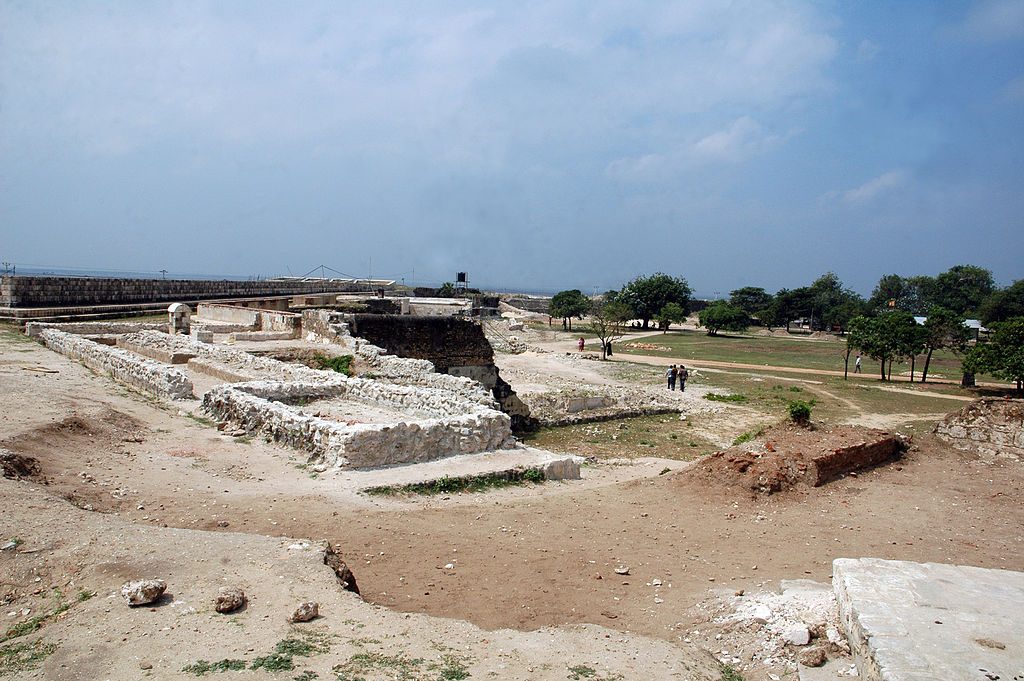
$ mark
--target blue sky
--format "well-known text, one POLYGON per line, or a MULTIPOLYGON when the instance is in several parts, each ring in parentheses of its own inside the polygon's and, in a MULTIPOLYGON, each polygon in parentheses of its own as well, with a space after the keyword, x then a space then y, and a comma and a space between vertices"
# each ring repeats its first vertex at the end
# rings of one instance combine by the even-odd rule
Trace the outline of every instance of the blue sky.
POLYGON ((1024 276, 1024 0, 961 2, 534 2, 498 3, 0 2, 0 258, 24 265, 244 275, 302 273, 321 263, 350 274, 439 283, 466 269, 473 284, 535 289, 606 290, 640 274, 661 271, 684 277, 703 295, 755 284, 771 290, 804 285, 828 270, 866 294, 884 273, 935 274, 962 262, 990 268, 1001 285, 1024 276))

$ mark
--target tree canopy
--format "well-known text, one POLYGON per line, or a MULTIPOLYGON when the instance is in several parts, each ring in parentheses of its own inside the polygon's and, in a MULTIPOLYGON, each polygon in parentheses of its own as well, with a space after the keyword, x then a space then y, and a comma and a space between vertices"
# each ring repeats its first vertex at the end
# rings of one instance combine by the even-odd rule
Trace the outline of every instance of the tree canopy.
POLYGON ((749 317, 743 309, 723 301, 718 301, 706 307, 699 314, 699 324, 707 329, 707 334, 711 336, 717 335, 719 330, 736 331, 742 331, 746 329, 749 323, 749 317))
POLYGON ((987 373, 1003 379, 1015 382, 1017 391, 1021 393, 1024 382, 1024 315, 993 324, 988 342, 979 343, 968 352, 964 362, 964 371, 970 373, 987 373))
POLYGON ((879 362, 881 366, 881 380, 887 380, 886 367, 888 362, 891 374, 891 361, 899 357, 913 357, 924 349, 924 329, 914 321, 914 316, 907 312, 896 310, 873 317, 858 316, 850 320, 847 341, 849 347, 858 349, 879 362))
POLYGON ((748 286, 731 291, 730 296, 729 303, 734 306, 743 309, 749 316, 758 316, 761 311, 765 310, 772 304, 774 297, 770 294, 766 292, 764 288, 748 286))
POLYGON ((980 307, 995 290, 992 274, 989 270, 971 265, 957 265, 936 277, 932 299, 933 303, 958 313, 971 316, 976 315, 980 307))
POLYGON ((624 329, 624 323, 635 315, 632 309, 620 300, 610 300, 601 299, 593 302, 591 310, 590 323, 591 331, 600 339, 602 350, 602 358, 606 360, 608 343, 622 337, 624 329))
POLYGON ((684 321, 687 315, 681 306, 676 303, 672 302, 665 305, 659 312, 656 317, 660 327, 666 332, 669 328, 671 323, 678 323, 684 321))
POLYGON ((689 302, 692 292, 686 280, 659 272, 649 276, 638 277, 625 285, 616 298, 632 309, 634 316, 642 320, 643 328, 648 328, 649 322, 669 303, 677 303, 686 313, 689 308, 689 302))
POLYGON ((568 329, 571 330, 571 321, 573 317, 581 319, 591 309, 591 301, 579 289, 560 291, 552 298, 549 309, 550 316, 562 318, 564 327, 568 324, 568 329))
POLYGON ((946 348, 956 351, 962 351, 966 345, 968 338, 968 330, 964 325, 963 316, 945 308, 933 305, 928 312, 927 318, 923 326, 924 332, 924 345, 927 352, 925 363, 922 373, 921 383, 926 382, 931 358, 934 351, 939 349, 946 348))
POLYGON ((997 290, 991 294, 981 306, 979 312, 981 320, 987 325, 1015 317, 1024 316, 1024 280, 1018 280, 1006 288, 997 290))

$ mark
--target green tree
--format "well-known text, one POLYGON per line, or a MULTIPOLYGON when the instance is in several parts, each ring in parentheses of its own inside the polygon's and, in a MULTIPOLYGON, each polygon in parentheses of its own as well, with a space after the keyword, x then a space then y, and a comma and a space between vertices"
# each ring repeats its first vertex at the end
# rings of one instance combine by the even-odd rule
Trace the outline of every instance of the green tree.
POLYGON ((737 289, 730 292, 729 304, 742 309, 750 316, 759 316, 760 312, 767 309, 772 303, 774 299, 772 295, 768 293, 762 287, 748 287, 737 289))
POLYGON ((776 324, 785 324, 788 333, 792 320, 802 317, 810 317, 812 313, 814 293, 809 286, 796 289, 783 289, 776 293, 772 312, 776 324))
POLYGON ((708 329, 707 334, 711 336, 716 336, 719 330, 736 331, 742 331, 746 329, 749 323, 748 315, 743 309, 732 305, 724 301, 716 301, 699 312, 699 324, 708 329))
POLYGON ((636 317, 642 320, 642 328, 648 328, 650 321, 669 303, 676 303, 687 313, 692 292, 685 279, 671 276, 660 272, 649 276, 638 277, 625 285, 617 297, 617 301, 623 302, 631 309, 636 317))
POLYGON ((593 302, 591 311, 590 326, 593 333, 597 336, 601 343, 602 353, 602 359, 607 359, 607 347, 609 343, 620 339, 623 335, 626 321, 634 317, 634 312, 629 306, 619 300, 607 301, 602 299, 593 302))
POLYGON ((656 317, 660 327, 666 334, 672 322, 681 323, 686 319, 687 315, 681 306, 676 303, 668 303, 661 309, 656 317))
POLYGON ((992 324, 989 342, 979 343, 968 352, 964 362, 964 371, 970 373, 987 373, 1002 379, 1015 382, 1018 393, 1024 392, 1024 315, 992 324))
POLYGON ((926 382, 933 351, 946 348, 959 352, 965 348, 969 335, 962 316, 950 310, 937 306, 932 306, 928 312, 927 318, 923 326, 924 332, 924 345, 927 352, 921 378, 922 383, 926 382))
POLYGON ((984 324, 989 325, 995 322, 1005 321, 1013 317, 1024 316, 1024 280, 1017 280, 1010 286, 993 292, 980 307, 979 314, 984 324))
POLYGON ((456 291, 454 285, 450 282, 444 282, 438 290, 436 294, 440 297, 446 297, 450 298, 455 297, 456 291))
POLYGON ((877 311, 890 309, 901 310, 915 314, 923 314, 933 304, 935 288, 935 279, 928 276, 917 276, 906 278, 896 274, 882 276, 868 301, 868 306, 877 311), (894 307, 888 307, 891 300, 894 307))
POLYGON ((811 317, 816 320, 818 328, 829 330, 838 326, 841 334, 851 318, 864 313, 864 302, 860 295, 853 291, 844 287, 838 276, 830 271, 820 277, 810 286, 811 296, 811 317))
POLYGON ((580 319, 590 310, 591 302, 579 289, 561 291, 554 295, 550 303, 549 312, 551 316, 562 318, 563 327, 572 330, 571 321, 573 317, 580 319))
POLYGON ((974 316, 985 301, 996 289, 990 270, 970 265, 958 265, 935 277, 934 303, 940 306, 966 316, 974 316))
POLYGON ((847 361, 850 349, 858 349, 881 363, 881 380, 885 381, 891 378, 891 366, 893 359, 900 357, 911 357, 921 349, 922 332, 911 314, 907 312, 897 310, 884 313, 876 317, 856 317, 850 321, 847 342, 847 361), (886 370, 888 366, 888 379, 886 370))

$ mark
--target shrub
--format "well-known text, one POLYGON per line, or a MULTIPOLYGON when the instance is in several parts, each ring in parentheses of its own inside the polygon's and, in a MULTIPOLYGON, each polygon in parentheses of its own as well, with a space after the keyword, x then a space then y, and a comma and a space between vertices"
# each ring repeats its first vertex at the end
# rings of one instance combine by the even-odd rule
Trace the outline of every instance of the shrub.
POLYGON ((353 355, 345 355, 330 357, 320 354, 316 354, 313 359, 319 369, 325 370, 329 369, 347 376, 353 376, 351 365, 354 359, 353 355))
POLYGON ((800 400, 789 401, 788 410, 789 416, 792 421, 798 425, 805 426, 809 424, 811 412, 811 404, 800 400))

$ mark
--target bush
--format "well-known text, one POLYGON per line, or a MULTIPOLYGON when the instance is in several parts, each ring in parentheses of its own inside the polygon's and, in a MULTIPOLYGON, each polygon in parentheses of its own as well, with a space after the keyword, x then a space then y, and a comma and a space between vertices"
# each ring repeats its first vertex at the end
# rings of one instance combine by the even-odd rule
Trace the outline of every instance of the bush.
POLYGON ((325 370, 329 369, 347 376, 353 376, 351 365, 354 359, 353 355, 345 355, 330 357, 320 354, 316 354, 313 359, 319 369, 325 370))
POLYGON ((809 424, 811 412, 811 404, 799 400, 789 401, 788 410, 789 416, 792 421, 798 425, 805 426, 809 424))

